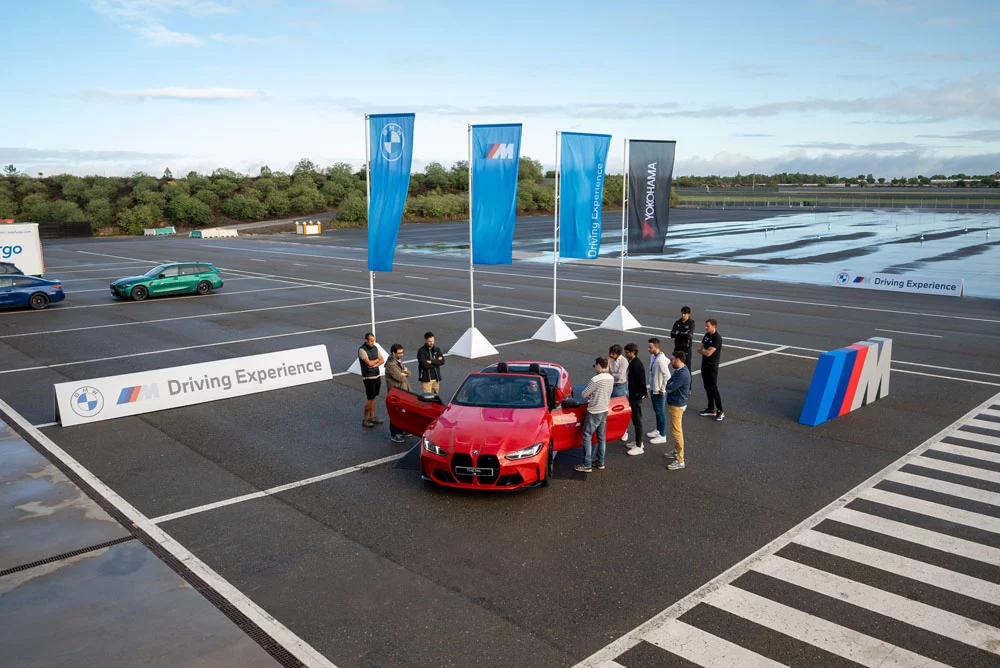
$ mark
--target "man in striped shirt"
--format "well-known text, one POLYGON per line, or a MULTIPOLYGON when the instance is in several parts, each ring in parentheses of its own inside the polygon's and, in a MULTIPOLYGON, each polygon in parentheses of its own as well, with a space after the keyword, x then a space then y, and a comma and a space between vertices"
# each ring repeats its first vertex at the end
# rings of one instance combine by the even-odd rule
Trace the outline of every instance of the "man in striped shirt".
POLYGON ((601 470, 605 469, 606 442, 605 438, 607 416, 609 411, 611 394, 614 386, 614 378, 608 371, 608 359, 599 356, 594 363, 595 374, 590 381, 581 395, 588 400, 587 413, 583 434, 584 460, 583 464, 575 467, 575 471, 588 473, 592 471, 592 465, 601 470), (592 436, 596 431, 598 441, 595 452, 592 443, 592 436))

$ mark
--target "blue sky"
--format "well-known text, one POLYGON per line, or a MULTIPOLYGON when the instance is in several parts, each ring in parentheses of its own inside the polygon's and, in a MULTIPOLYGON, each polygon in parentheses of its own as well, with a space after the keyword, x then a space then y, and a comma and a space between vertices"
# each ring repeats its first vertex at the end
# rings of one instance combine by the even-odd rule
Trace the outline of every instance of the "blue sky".
POLYGON ((994 2, 943 3, 920 0, 809 0, 791 3, 596 2, 589 0, 479 2, 383 0, 40 0, 5 7, 4 103, 0 109, 0 161, 28 171, 118 174, 229 168, 256 173, 261 164, 287 170, 302 156, 322 164, 364 161, 364 112, 412 111, 417 113, 414 143, 415 168, 434 160, 448 164, 466 156, 467 123, 523 122, 522 153, 552 166, 556 130, 612 133, 611 172, 619 171, 624 137, 678 140, 676 174, 790 170, 890 176, 1000 171, 1000 5, 994 2))

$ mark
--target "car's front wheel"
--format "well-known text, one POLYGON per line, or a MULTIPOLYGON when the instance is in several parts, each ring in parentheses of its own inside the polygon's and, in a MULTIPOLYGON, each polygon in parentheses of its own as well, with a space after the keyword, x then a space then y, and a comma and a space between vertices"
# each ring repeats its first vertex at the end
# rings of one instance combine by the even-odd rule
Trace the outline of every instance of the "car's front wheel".
POLYGON ((130 293, 131 298, 136 301, 143 301, 148 297, 149 293, 147 288, 140 285, 133 288, 130 293))
POLYGON ((200 281, 197 286, 197 293, 201 295, 207 295, 211 293, 212 289, 212 285, 207 281, 200 281))
POLYGON ((50 300, 44 293, 36 293, 31 295, 29 302, 32 309, 39 310, 46 308, 49 304, 50 300))
POLYGON ((545 487, 549 486, 552 476, 554 457, 555 454, 553 450, 552 444, 550 441, 546 455, 545 478, 541 481, 540 486, 545 487))

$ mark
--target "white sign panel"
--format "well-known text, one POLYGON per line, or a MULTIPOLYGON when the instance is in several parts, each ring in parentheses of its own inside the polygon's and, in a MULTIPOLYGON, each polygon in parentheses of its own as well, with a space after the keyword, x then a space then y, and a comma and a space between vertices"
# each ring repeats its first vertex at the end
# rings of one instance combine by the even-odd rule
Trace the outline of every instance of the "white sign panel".
POLYGON ((841 287, 847 287, 922 294, 928 294, 958 296, 964 296, 964 279, 952 278, 940 278, 924 276, 886 274, 878 273, 857 273, 845 271, 834 274, 834 284, 841 287))
POLYGON ((331 379, 332 375, 326 345, 308 347, 251 356, 88 380, 62 383, 54 385, 57 415, 64 427, 168 409, 295 386, 331 379))

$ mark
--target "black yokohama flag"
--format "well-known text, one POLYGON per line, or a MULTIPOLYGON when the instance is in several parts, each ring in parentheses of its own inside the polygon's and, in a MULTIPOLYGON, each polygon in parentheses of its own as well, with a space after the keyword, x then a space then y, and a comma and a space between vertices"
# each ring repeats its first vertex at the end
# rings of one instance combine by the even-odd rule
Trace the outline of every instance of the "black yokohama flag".
POLYGON ((632 256, 643 254, 662 254, 668 227, 670 193, 676 141, 665 141, 629 140, 628 210, 628 254, 632 256))

